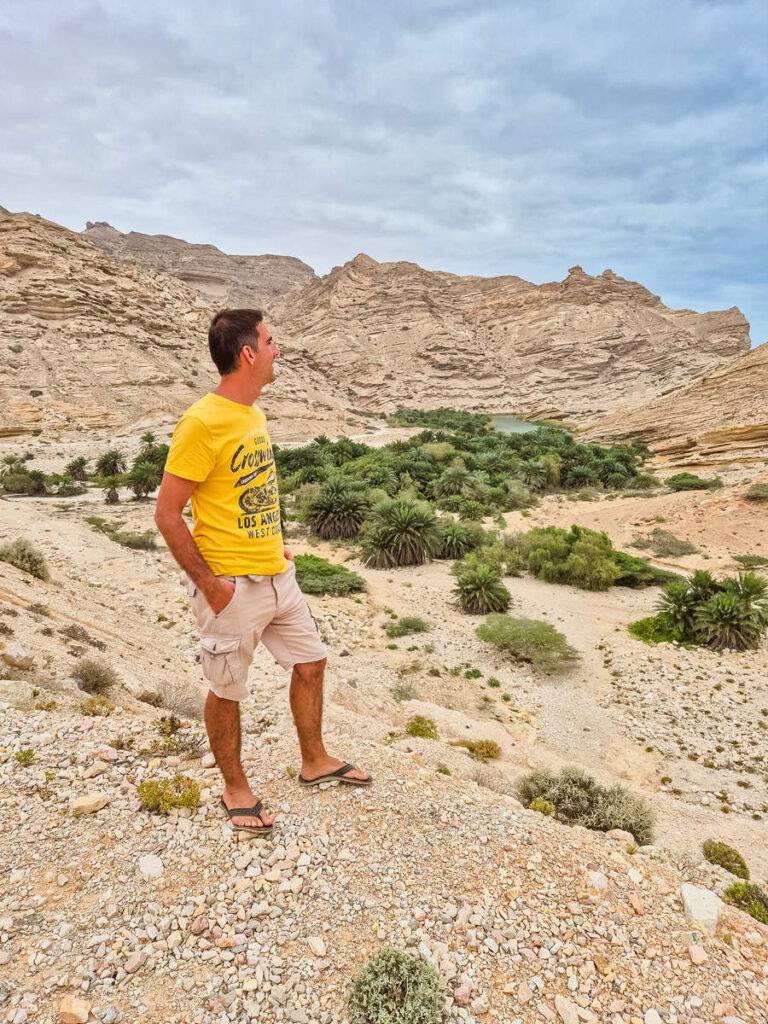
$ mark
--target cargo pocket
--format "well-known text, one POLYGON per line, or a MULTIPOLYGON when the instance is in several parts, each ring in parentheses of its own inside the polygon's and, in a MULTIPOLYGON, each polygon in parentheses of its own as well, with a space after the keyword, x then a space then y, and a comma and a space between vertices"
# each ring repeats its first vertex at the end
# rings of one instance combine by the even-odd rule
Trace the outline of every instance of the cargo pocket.
POLYGON ((240 670, 240 637, 201 636, 201 661, 203 673, 206 679, 217 685, 228 685, 238 681, 240 670))

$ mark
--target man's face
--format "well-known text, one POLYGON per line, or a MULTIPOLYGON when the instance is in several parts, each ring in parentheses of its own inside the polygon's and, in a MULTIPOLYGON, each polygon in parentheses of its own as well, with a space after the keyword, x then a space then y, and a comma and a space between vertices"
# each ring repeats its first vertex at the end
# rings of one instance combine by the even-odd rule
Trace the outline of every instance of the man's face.
POLYGON ((257 331, 257 345, 253 346, 244 346, 243 353, 243 359, 248 361, 254 380, 263 386, 275 380, 274 360, 279 356, 279 350, 272 338, 271 333, 263 322, 258 324, 257 331))

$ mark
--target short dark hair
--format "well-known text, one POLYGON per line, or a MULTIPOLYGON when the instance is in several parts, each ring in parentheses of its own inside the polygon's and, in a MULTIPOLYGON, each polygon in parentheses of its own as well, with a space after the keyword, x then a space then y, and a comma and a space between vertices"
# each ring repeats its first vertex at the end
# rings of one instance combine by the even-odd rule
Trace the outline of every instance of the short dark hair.
POLYGON ((208 335, 209 348, 211 357, 221 376, 237 371, 240 351, 247 343, 256 347, 258 326, 263 320, 262 311, 254 309, 224 309, 216 314, 210 324, 208 335))

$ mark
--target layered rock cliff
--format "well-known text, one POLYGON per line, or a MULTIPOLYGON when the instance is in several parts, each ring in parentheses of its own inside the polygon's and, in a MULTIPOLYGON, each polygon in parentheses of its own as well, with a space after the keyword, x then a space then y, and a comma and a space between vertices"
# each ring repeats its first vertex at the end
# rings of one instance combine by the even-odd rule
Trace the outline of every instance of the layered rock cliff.
POLYGON ((587 425, 586 436, 598 440, 644 439, 660 456, 671 462, 692 465, 734 461, 761 461, 768 458, 768 344, 765 344, 713 370, 667 395, 640 407, 593 420, 587 425))
POLYGON ((749 350, 748 324, 738 309, 703 314, 667 309, 655 295, 607 270, 596 278, 573 266, 564 280, 538 286, 513 276, 486 279, 426 271, 412 263, 381 264, 362 254, 302 291, 272 305, 271 313, 302 359, 344 388, 352 404, 385 410, 400 405, 431 407, 443 405, 485 411, 513 411, 529 415, 571 415, 614 409, 647 400, 749 350))
POLYGON ((126 260, 170 274, 195 288, 213 306, 261 307, 267 305, 278 296, 299 290, 317 279, 311 267, 294 257, 278 255, 230 255, 209 244, 193 244, 168 235, 150 235, 137 232, 122 233, 105 222, 88 222, 83 235, 115 259, 126 260))
MULTIPOLYGON (((129 261, 116 261, 83 236, 37 216, 10 213, 0 208, 0 436, 20 436, 34 431, 64 434, 85 429, 105 432, 174 422, 180 412, 214 385, 217 378, 207 350, 207 328, 213 309, 198 293, 175 278, 129 261)), ((268 408, 289 435, 339 429, 342 421, 323 381, 306 368, 299 377, 291 367, 284 366, 268 397, 268 408)))

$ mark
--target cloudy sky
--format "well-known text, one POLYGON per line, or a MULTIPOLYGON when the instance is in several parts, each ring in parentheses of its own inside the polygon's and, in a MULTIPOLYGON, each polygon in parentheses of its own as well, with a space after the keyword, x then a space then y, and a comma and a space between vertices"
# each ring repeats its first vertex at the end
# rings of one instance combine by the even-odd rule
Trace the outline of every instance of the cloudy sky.
POLYGON ((537 282, 562 279, 575 262, 593 274, 608 268, 646 285, 669 305, 703 310, 739 305, 752 324, 753 344, 768 340, 768 105, 768 4, 763 0, 393 0, 384 4, 361 0, 129 0, 0 0, 0 204, 12 210, 29 210, 80 231, 87 220, 106 220, 122 230, 167 233, 234 252, 295 254, 323 273, 363 251, 379 260, 411 260, 431 269, 486 275, 513 273, 537 282))

